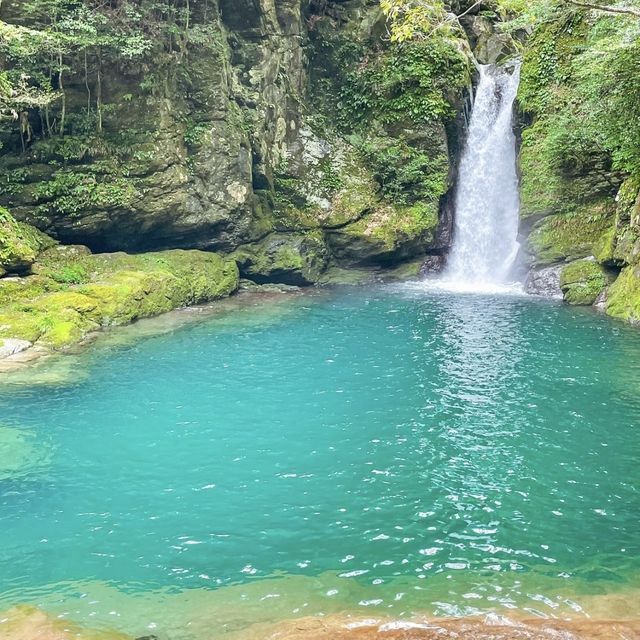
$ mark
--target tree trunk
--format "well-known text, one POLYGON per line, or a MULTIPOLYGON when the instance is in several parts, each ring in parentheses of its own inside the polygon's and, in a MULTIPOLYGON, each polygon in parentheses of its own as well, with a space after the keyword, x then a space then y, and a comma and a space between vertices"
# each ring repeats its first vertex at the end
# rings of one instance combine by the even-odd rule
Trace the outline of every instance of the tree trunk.
POLYGON ((84 55, 84 67, 85 85, 87 92, 87 115, 89 115, 91 111, 91 92, 88 77, 88 71, 87 52, 85 48, 84 55))
POLYGON ((66 97, 64 89, 63 78, 63 57, 61 51, 58 56, 58 80, 59 88, 61 92, 62 104, 60 123, 60 135, 64 136, 65 123, 66 115, 66 97))
POLYGON ((97 130, 100 135, 103 129, 102 102, 102 85, 101 62, 101 55, 98 59, 97 84, 96 88, 97 96, 96 95, 97 114, 98 118, 97 123, 97 130))

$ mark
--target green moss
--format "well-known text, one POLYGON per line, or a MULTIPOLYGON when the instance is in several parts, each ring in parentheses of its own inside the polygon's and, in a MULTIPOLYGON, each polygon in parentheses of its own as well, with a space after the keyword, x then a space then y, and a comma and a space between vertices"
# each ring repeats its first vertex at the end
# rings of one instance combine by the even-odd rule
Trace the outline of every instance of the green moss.
POLYGON ((613 265, 618 262, 615 257, 617 230, 614 225, 604 232, 600 238, 594 243, 593 250, 593 255, 600 264, 613 265))
POLYGON ((533 256, 535 264, 540 265, 550 264, 562 261, 583 258, 594 254, 595 247, 601 247, 602 239, 610 230, 613 223, 613 215, 607 203, 598 203, 572 214, 566 215, 559 214, 546 217, 535 226, 528 239, 529 251, 533 256))
POLYGON ((29 225, 16 221, 5 208, 0 207, 0 276, 8 272, 23 272, 28 270, 38 254, 42 249, 55 243, 50 238, 29 225))
POLYGON ((60 289, 62 285, 53 281, 48 278, 36 275, 25 277, 0 278, 0 308, 11 304, 19 300, 26 300, 33 299, 45 293, 55 291, 60 289))
POLYGON ((243 247, 234 254, 243 275, 258 282, 267 281, 298 285, 304 285, 318 282, 327 265, 328 259, 327 249, 322 232, 318 231, 313 231, 302 234, 272 234, 259 243, 243 247))
POLYGON ((612 254, 612 260, 618 264, 633 264, 637 263, 640 252, 640 176, 631 176, 622 185, 618 194, 616 206, 616 219, 617 233, 615 239, 615 244, 612 254))
POLYGON ((640 323, 640 268, 633 266, 629 266, 622 270, 615 282, 610 286, 607 295, 606 311, 608 315, 635 323, 640 323))
POLYGON ((409 206, 401 206, 397 207, 385 206, 380 207, 354 224, 347 226, 349 233, 359 235, 366 236, 381 242, 386 250, 390 251, 409 240, 420 239, 425 245, 433 241, 438 224, 438 206, 434 203, 420 203, 409 206))
POLYGON ((562 269, 560 276, 560 287, 563 292, 565 301, 573 305, 589 305, 593 304, 600 294, 606 287, 609 283, 609 279, 603 267, 593 260, 579 260, 569 264, 562 269))
POLYGON ((521 173, 521 206, 520 213, 522 218, 540 214, 545 215, 563 208, 565 183, 559 175, 548 157, 546 146, 546 132, 544 128, 544 124, 541 120, 523 132, 519 161, 521 173))
POLYGON ((183 306, 214 300, 228 295, 237 288, 239 277, 236 263, 212 253, 179 250, 136 255, 120 253, 92 255, 85 247, 56 247, 45 251, 34 266, 35 276, 16 280, 8 285, 0 280, 0 337, 21 338, 58 348, 77 342, 89 332, 102 326, 124 324, 140 318, 152 316, 183 306))

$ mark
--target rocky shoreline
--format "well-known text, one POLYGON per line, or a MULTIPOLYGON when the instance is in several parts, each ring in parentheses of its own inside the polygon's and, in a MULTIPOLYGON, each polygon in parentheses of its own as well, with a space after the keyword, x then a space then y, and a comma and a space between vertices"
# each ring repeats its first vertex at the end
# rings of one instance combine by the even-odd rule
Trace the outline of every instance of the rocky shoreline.
MULTIPOLYGON (((222 635, 212 627, 210 639, 225 637, 231 640, 373 640, 377 638, 385 640, 556 640, 627 640, 640 637, 640 619, 603 620, 584 618, 573 620, 561 619, 504 617, 494 613, 482 617, 391 619, 338 615, 290 619, 276 623, 254 625, 243 631, 222 635)), ((18 606, 0 614, 0 628, 3 640, 127 640, 164 640, 163 636, 154 634, 137 637, 115 631, 93 630, 80 627, 65 619, 55 618, 34 607, 18 606)))

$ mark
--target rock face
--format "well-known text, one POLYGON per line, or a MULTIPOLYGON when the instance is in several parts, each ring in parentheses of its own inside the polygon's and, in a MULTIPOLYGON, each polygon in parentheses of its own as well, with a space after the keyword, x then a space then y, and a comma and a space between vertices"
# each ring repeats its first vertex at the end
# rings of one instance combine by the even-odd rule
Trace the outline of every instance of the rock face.
POLYGON ((239 275, 236 263, 211 252, 172 250, 135 255, 122 253, 94 254, 85 246, 66 245, 50 247, 38 255, 31 266, 31 274, 24 277, 0 278, 0 358, 11 356, 34 345, 57 349, 79 342, 89 333, 102 327, 129 323, 140 318, 152 316, 184 306, 212 301, 229 295, 238 288, 239 275))
POLYGON ((528 294, 551 298, 563 298, 563 293, 560 284, 560 275, 563 265, 554 265, 552 266, 530 270, 525 281, 525 290, 528 294))
MULTIPOLYGON (((520 150, 522 235, 527 237, 524 246, 532 272, 528 281, 534 289, 548 277, 557 280, 568 303, 594 306, 613 316, 636 322, 640 320, 640 288, 638 284, 640 257, 640 180, 637 150, 637 117, 634 109, 610 107, 604 98, 610 91, 604 86, 610 77, 619 95, 631 95, 637 85, 635 78, 613 70, 613 62, 624 57, 623 48, 634 46, 621 31, 615 36, 609 31, 605 38, 614 38, 621 46, 609 58, 603 57, 604 16, 567 12, 562 20, 539 23, 525 41, 519 98, 520 102, 521 146, 520 150), (598 51, 600 77, 589 65, 598 51), (616 140, 609 134, 617 117, 623 120, 614 126, 621 135, 616 140), (606 106, 594 117, 600 100, 606 106), (589 93, 597 85, 602 93, 589 93)), ((623 29, 625 24, 619 21, 616 28, 623 29)))
MULTIPOLYGON (((186 52, 151 71, 149 63, 127 63, 105 70, 101 88, 105 106, 102 134, 87 134, 71 123, 66 136, 46 137, 38 112, 29 113, 34 138, 23 153, 14 129, 0 129, 0 173, 0 204, 7 206, 18 221, 29 223, 62 243, 87 245, 93 251, 149 251, 183 248, 233 253, 244 276, 260 281, 306 284, 317 282, 325 268, 358 265, 387 266, 446 250, 451 220, 441 207, 451 186, 458 134, 454 125, 470 75, 469 48, 462 30, 452 39, 407 46, 401 51, 384 40, 384 21, 376 0, 259 0, 209 0, 207 9, 196 6, 191 15, 193 33, 200 29, 207 37, 193 37, 186 52), (424 60, 423 76, 416 76, 416 63, 399 66, 406 60, 424 60), (412 97, 407 101, 398 92, 400 87, 412 97), (432 95, 424 92, 433 83, 432 95)), ((68 120, 73 123, 86 107, 86 81, 81 68, 70 68, 66 82, 68 120)), ((27 20, 18 6, 9 7, 0 4, 0 18, 21 22, 27 20)), ((12 257, 11 269, 26 271, 33 254, 12 257)))

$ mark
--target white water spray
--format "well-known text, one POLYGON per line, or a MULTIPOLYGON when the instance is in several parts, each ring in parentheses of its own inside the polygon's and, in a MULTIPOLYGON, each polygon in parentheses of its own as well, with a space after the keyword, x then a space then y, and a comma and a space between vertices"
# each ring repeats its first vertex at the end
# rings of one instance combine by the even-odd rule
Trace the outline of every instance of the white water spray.
POLYGON ((516 172, 516 146, 512 123, 512 112, 519 82, 519 64, 509 67, 479 66, 480 77, 473 107, 466 145, 461 161, 455 200, 455 220, 453 245, 442 281, 446 287, 478 291, 491 289, 507 284, 519 247, 517 240, 519 217, 518 178, 516 172))

